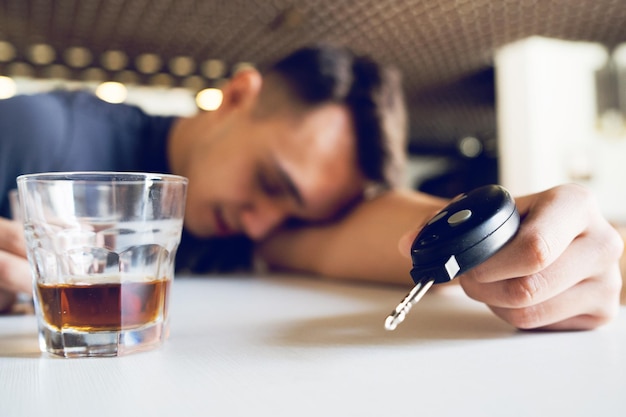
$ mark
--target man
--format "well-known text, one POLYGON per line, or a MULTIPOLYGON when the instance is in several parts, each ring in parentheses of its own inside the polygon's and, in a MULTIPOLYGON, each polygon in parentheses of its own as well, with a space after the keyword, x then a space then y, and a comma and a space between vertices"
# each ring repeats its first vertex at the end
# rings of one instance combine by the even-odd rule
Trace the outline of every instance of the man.
MULTIPOLYGON (((1 184, 13 184, 15 176, 26 172, 60 170, 137 170, 170 172, 189 177, 185 230, 176 264, 181 268, 203 271, 236 267, 239 260, 250 260, 252 247, 270 267, 307 271, 328 277, 409 284, 410 261, 406 256, 414 232, 408 232, 396 248, 400 236, 424 223, 445 201, 400 187, 405 118, 398 83, 390 73, 370 60, 340 48, 316 47, 297 51, 262 74, 252 70, 236 73, 224 88, 224 102, 217 111, 179 119, 147 117, 137 109, 116 105, 106 105, 82 93, 53 98, 21 98, 28 114, 41 105, 40 115, 61 114, 49 121, 25 120, 19 104, 0 104, 0 156, 1 184), (38 152, 53 141, 52 151, 38 152)), ((617 262, 624 242, 602 217, 591 195, 581 187, 570 185, 516 199, 524 221, 515 239, 493 258, 459 279, 468 295, 487 304, 500 317, 519 328, 574 329, 593 328, 610 320, 617 313, 621 280, 617 262)), ((15 291, 29 291, 29 272, 24 257, 24 244, 20 226, 3 218, 0 224, 0 282, 6 307, 15 291)))

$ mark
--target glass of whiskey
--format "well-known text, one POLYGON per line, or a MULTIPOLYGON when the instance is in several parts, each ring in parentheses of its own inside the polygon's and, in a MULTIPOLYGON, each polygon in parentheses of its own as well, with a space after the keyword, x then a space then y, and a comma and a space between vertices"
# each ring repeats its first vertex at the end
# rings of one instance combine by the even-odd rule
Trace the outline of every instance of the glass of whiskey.
POLYGON ((181 238, 187 183, 187 178, 173 175, 123 172, 58 172, 22 175, 17 179, 21 213, 27 244, 27 253, 33 276, 35 313, 38 321, 40 347, 42 351, 65 357, 100 356, 115 356, 152 349, 161 345, 168 335, 168 300, 174 272, 175 256, 181 238))

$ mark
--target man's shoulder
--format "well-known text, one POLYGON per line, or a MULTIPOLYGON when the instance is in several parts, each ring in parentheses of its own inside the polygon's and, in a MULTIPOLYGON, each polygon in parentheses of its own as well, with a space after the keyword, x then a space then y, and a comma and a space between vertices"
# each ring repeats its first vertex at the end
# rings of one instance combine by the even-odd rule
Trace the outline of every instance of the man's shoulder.
POLYGON ((71 113, 105 115, 109 113, 121 114, 125 113, 144 114, 139 107, 127 104, 115 104, 104 101, 88 90, 55 90, 33 94, 21 94, 5 100, 0 100, 0 110, 2 110, 2 119, 6 122, 11 120, 10 116, 21 118, 37 118, 37 120, 62 116, 71 113))
POLYGON ((95 102, 100 101, 96 96, 85 90, 51 90, 53 91, 30 94, 21 94, 4 100, 0 100, 0 108, 6 111, 16 113, 30 113, 53 109, 56 111, 68 110, 76 100, 91 101, 95 102))
POLYGON ((22 145, 27 146, 28 142, 36 141, 40 138, 54 138, 55 132, 64 130, 66 108, 63 101, 56 94, 46 94, 20 95, 4 100, 0 100, 0 134, 5 145, 18 146, 22 145))

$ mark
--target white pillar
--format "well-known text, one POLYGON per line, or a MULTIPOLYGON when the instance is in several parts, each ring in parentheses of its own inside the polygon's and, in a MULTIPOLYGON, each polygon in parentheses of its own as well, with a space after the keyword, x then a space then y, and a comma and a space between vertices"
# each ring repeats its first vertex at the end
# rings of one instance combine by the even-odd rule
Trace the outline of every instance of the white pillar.
POLYGON ((561 183, 571 182, 584 177, 591 168, 590 152, 596 132, 595 71, 603 66, 608 56, 606 49, 598 44, 566 41, 537 37, 532 37, 508 45, 498 50, 495 58, 496 72, 497 112, 499 151, 500 182, 514 194, 525 194, 542 190, 561 183))

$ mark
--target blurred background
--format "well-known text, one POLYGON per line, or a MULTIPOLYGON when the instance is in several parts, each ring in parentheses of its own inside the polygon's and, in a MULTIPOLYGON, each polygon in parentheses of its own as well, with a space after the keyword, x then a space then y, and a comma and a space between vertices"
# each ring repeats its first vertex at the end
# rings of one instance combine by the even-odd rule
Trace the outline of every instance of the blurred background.
POLYGON ((403 75, 405 92, 410 111, 410 168, 407 185, 439 196, 452 196, 478 185, 500 182, 516 194, 537 191, 561 182, 581 182, 595 190, 607 215, 616 223, 626 224, 626 46, 626 8, 623 0, 315 0, 0 0, 0 98, 55 88, 90 88, 107 101, 136 103, 150 113, 187 115, 220 106, 220 85, 238 69, 248 66, 260 67, 303 45, 321 41, 341 44, 397 67, 403 75))

